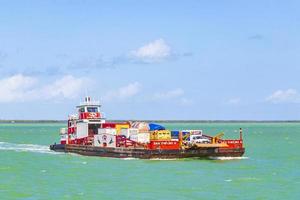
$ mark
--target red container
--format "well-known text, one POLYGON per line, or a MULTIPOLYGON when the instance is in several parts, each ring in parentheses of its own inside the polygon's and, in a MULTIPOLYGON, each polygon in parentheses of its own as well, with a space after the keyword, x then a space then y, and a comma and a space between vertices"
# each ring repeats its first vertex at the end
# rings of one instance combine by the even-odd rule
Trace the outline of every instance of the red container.
POLYGON ((116 138, 116 146, 119 147, 134 147, 138 144, 134 141, 130 140, 125 137, 127 136, 121 135, 117 135, 116 138))
POLYGON ((116 125, 126 125, 130 123, 127 122, 107 122, 102 124, 102 128, 116 128, 116 125))
POLYGON ((180 146, 178 141, 162 140, 156 140, 154 141, 150 141, 150 143, 148 147, 150 149, 179 149, 180 146))
POLYGON ((109 123, 104 123, 102 124, 102 128, 115 128, 116 127, 116 123, 108 122, 109 123))

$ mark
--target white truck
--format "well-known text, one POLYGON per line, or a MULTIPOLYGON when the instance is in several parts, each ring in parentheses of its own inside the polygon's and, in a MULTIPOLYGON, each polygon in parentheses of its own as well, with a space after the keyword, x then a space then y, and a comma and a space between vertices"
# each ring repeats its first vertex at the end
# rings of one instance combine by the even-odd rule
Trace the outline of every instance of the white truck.
POLYGON ((190 135, 190 137, 188 143, 192 144, 199 143, 203 143, 208 144, 206 143, 211 143, 210 139, 207 138, 201 135, 197 134, 193 135, 190 135))

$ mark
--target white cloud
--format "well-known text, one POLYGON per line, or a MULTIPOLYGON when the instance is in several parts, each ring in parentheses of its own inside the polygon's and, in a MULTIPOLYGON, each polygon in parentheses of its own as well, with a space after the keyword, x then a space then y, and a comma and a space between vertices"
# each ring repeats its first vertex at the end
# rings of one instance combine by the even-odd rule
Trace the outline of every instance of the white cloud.
POLYGON ((140 61, 148 63, 164 61, 163 60, 170 58, 172 53, 171 51, 171 47, 162 39, 158 39, 145 45, 141 47, 136 50, 130 52, 130 57, 131 57, 140 61))
POLYGON ((158 93, 154 95, 154 99, 157 100, 162 100, 176 98, 184 95, 184 90, 180 88, 176 88, 178 89, 171 90, 163 93, 158 93))
POLYGON ((227 101, 228 104, 234 104, 235 105, 240 103, 241 101, 241 99, 237 97, 236 98, 232 98, 227 101))
POLYGON ((293 89, 288 89, 286 90, 278 90, 276 91, 268 97, 267 96, 266 101, 274 103, 300 103, 300 95, 297 90, 293 89))
POLYGON ((50 84, 41 85, 40 81, 36 77, 26 76, 21 74, 17 74, 10 77, 6 78, 0 80, 0 102, 17 102, 33 100, 42 99, 67 98, 73 98, 77 96, 82 89, 84 80, 83 78, 75 78, 72 76, 68 75, 54 81, 54 83, 50 84))
POLYGON ((17 74, 10 77, 6 78, 0 80, 0 102, 21 101, 23 101, 29 98, 33 95, 34 91, 33 92, 32 86, 34 86, 37 81, 34 77, 25 76, 21 74, 17 74))
POLYGON ((136 82, 134 82, 120 88, 114 91, 109 92, 105 95, 103 99, 107 101, 115 99, 126 99, 132 97, 136 95, 140 92, 141 87, 142 87, 140 83, 136 82))
POLYGON ((154 94, 152 99, 155 101, 172 101, 182 106, 188 106, 193 104, 194 102, 193 100, 184 96, 185 93, 183 89, 179 88, 177 88, 168 91, 154 94))
POLYGON ((62 77, 63 78, 57 80, 53 83, 46 86, 42 89, 43 94, 44 92, 44 97, 49 98, 59 97, 66 98, 74 98, 78 96, 82 91, 84 85, 87 85, 88 81, 84 79, 86 78, 76 78, 70 75, 69 75, 62 77))

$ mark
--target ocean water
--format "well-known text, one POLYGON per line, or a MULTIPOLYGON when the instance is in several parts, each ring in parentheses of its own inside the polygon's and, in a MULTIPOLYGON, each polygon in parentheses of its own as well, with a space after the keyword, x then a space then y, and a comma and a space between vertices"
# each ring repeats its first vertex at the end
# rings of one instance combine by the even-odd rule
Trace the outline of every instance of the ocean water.
POLYGON ((300 153, 299 149, 300 137, 300 125, 295 123, 166 123, 166 127, 172 129, 202 129, 206 133, 214 135, 224 130, 226 138, 238 138, 238 130, 241 126, 244 130, 244 139, 246 150, 245 156, 237 159, 224 159, 206 160, 196 159, 174 160, 155 160, 121 159, 79 156, 74 154, 55 153, 48 150, 48 145, 58 141, 58 130, 65 124, 0 124, 0 199, 112 199, 170 199, 174 200, 191 199, 293 199, 300 199, 300 153))

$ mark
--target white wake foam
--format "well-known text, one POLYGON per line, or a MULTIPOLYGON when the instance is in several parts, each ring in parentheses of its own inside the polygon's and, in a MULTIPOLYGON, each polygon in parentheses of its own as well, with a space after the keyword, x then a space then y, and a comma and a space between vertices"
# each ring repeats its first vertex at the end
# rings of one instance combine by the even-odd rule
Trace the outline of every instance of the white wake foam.
POLYGON ((215 160, 238 160, 249 159, 249 157, 209 157, 210 159, 215 160))
POLYGON ((54 154, 58 154, 58 152, 51 151, 49 148, 49 146, 42 145, 30 144, 20 144, 4 142, 0 142, 0 150, 9 151, 26 152, 43 153, 54 154))
POLYGON ((160 161, 169 161, 180 160, 180 158, 152 158, 149 160, 160 161))
POLYGON ((135 158, 130 157, 126 158, 121 158, 121 160, 138 160, 138 158, 135 158))

